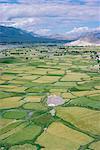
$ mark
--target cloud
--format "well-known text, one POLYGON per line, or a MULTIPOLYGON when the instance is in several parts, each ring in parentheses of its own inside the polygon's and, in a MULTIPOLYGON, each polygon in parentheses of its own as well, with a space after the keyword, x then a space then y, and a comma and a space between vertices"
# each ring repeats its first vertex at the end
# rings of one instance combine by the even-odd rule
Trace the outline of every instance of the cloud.
POLYGON ((18 28, 19 27, 23 29, 26 29, 28 31, 32 31, 32 26, 37 25, 40 21, 40 19, 38 18, 28 18, 30 17, 26 18, 22 17, 24 18, 14 18, 12 22, 11 21, 11 25, 18 28))
POLYGON ((89 5, 95 5, 99 6, 100 2, 100 0, 82 0, 83 2, 89 5))
POLYGON ((99 31, 100 33, 100 27, 94 28, 84 27, 80 27, 78 28, 74 28, 73 30, 66 32, 64 36, 65 36, 66 39, 74 39, 72 40, 77 39, 82 36, 86 34, 87 33, 94 32, 95 31, 99 31))
POLYGON ((97 1, 99 0, 77 0, 79 1, 68 0, 66 3, 66 0, 21 0, 8 0, 1 0, 7 2, 6 4, 4 3, 1 4, 0 15, 0 24, 6 25, 19 27, 20 28, 25 29, 29 31, 35 31, 46 32, 46 31, 42 29, 48 29, 53 31, 54 32, 58 31, 58 29, 60 33, 62 29, 63 30, 67 31, 66 30, 67 27, 69 31, 74 25, 74 27, 77 26, 79 27, 86 24, 86 25, 90 23, 90 24, 94 24, 94 22, 98 22, 99 21, 99 17, 98 12, 99 14, 99 8, 97 4, 97 1), (91 5, 94 3, 96 5, 91 5), (84 5, 82 5, 83 3, 84 1, 84 5), (13 4, 10 3, 13 2, 13 4))
POLYGON ((79 28, 74 28, 73 30, 66 32, 67 36, 69 34, 75 33, 73 34, 82 33, 89 32, 93 31, 100 30, 100 27, 95 28, 83 27, 77 27, 79 28))
POLYGON ((37 34, 41 35, 42 36, 46 36, 51 34, 51 30, 49 29, 45 29, 47 28, 43 29, 40 29, 34 32, 37 34))
POLYGON ((5 16, 5 18, 23 17, 27 16, 28 17, 37 17, 35 16, 42 17, 65 17, 65 19, 87 19, 85 20, 90 19, 98 19, 97 11, 98 12, 99 12, 99 8, 97 7, 82 6, 76 5, 69 5, 59 4, 55 4, 51 3, 51 5, 47 3, 42 3, 44 4, 33 4, 29 5, 23 4, 13 4, 15 5, 9 4, 2 4, 1 7, 1 15, 5 16))
POLYGON ((88 32, 89 30, 89 28, 87 27, 81 27, 77 28, 75 27, 74 29, 68 32, 65 33, 68 34, 74 34, 79 33, 88 32))

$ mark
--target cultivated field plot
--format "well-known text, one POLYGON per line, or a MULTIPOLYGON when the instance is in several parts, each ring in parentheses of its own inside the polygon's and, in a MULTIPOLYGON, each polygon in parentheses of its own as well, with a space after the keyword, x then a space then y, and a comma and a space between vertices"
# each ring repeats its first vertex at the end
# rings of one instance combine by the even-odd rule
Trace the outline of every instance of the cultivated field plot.
POLYGON ((98 65, 98 62, 90 57, 91 53, 88 49, 88 47, 81 49, 80 53, 77 46, 77 53, 74 46, 70 48, 70 53, 67 47, 61 48, 61 50, 59 46, 41 46, 37 45, 32 48, 19 48, 23 54, 17 56, 16 52, 19 49, 13 49, 9 50, 9 56, 4 56, 4 52, 2 58, 0 58, 0 150, 89 150, 99 150, 100 140, 100 85, 100 73, 98 68, 93 67, 98 65), (64 101, 63 105, 57 106, 52 105, 47 105, 47 100, 49 95, 56 96, 60 96, 64 101), (83 52, 87 49, 87 53, 83 52), (33 52, 37 54, 33 56, 33 52), (43 54, 41 52, 43 48, 43 54), (11 53, 13 50, 13 56, 11 53))
POLYGON ((65 108, 67 107, 60 107, 58 108, 57 109, 57 116, 58 116, 65 120, 66 121, 67 121, 78 127, 78 128, 83 130, 86 131, 87 131, 96 135, 99 134, 100 134, 100 122, 99 117, 100 119, 100 115, 99 111, 92 110, 85 108, 71 107, 65 108), (92 121, 92 125, 91 123, 92 121))
POLYGON ((51 123, 53 124, 49 126, 48 130, 39 137, 36 142, 40 144, 40 145, 44 145, 45 149, 50 150, 54 149, 55 150, 75 150, 79 148, 81 144, 82 145, 83 145, 87 143, 88 143, 93 140, 93 139, 86 135, 82 133, 80 133, 74 130, 69 128, 62 124, 58 122, 54 122, 56 123, 51 123))
POLYGON ((100 141, 99 141, 97 142, 96 142, 90 145, 90 149, 99 150, 100 146, 100 141))

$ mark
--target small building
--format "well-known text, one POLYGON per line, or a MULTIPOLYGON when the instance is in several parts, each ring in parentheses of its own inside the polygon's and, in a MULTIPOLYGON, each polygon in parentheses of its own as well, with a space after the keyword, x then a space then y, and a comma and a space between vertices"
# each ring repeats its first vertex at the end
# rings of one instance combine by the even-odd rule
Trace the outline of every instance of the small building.
POLYGON ((54 108, 51 110, 50 111, 51 116, 53 116, 53 118, 56 114, 56 110, 54 108))
POLYGON ((100 62, 100 53, 97 53, 96 57, 95 58, 98 62, 99 64, 100 62))
POLYGON ((64 100, 59 96, 53 95, 49 96, 48 95, 47 104, 49 107, 53 107, 64 104, 64 100))

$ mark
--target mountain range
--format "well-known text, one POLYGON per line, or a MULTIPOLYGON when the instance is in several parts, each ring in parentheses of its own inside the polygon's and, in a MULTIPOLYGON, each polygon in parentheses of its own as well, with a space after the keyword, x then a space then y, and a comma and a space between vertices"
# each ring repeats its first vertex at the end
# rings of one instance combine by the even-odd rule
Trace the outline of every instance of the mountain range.
POLYGON ((99 30, 97 31, 88 32, 83 35, 79 38, 72 42, 66 43, 65 46, 92 46, 92 45, 96 46, 100 46, 100 31, 99 30))
POLYGON ((24 30, 17 28, 14 27, 0 26, 0 43, 44 43, 42 42, 47 43, 65 42, 65 40, 61 40, 61 39, 59 40, 55 38, 51 38, 38 35, 34 33, 28 32, 24 30))
POLYGON ((0 43, 62 43, 66 45, 67 47, 67 45, 72 46, 76 45, 80 46, 84 45, 82 46, 89 45, 100 45, 100 30, 99 28, 95 30, 83 30, 85 29, 81 30, 75 30, 68 33, 68 32, 63 35, 56 34, 56 35, 43 36, 30 32, 17 28, 14 27, 0 26, 0 43))

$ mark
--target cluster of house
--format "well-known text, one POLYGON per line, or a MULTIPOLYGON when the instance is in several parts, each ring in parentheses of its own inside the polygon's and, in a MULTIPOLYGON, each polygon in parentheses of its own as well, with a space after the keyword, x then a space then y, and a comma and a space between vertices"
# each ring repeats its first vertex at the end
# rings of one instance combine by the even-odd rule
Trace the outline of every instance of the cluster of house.
POLYGON ((100 69, 100 52, 91 52, 91 56, 90 54, 91 59, 92 59, 98 62, 97 63, 97 64, 92 66, 91 68, 92 70, 97 72, 98 71, 99 73, 100 69))
POLYGON ((52 107, 51 111, 50 109, 50 114, 53 116, 57 115, 56 114, 56 112, 55 107, 60 105, 64 104, 64 100, 59 96, 54 95, 50 95, 49 97, 48 95, 47 104, 49 107, 52 107))
POLYGON ((96 59, 99 64, 100 62, 100 53, 99 51, 96 55, 95 59, 96 59))

